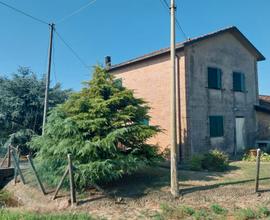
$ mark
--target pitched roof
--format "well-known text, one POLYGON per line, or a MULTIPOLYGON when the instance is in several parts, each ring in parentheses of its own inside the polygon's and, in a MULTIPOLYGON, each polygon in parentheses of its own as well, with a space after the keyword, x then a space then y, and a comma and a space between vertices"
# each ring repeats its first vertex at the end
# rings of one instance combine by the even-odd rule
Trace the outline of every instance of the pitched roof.
MULTIPOLYGON (((208 34, 193 38, 187 40, 183 42, 179 43, 176 44, 176 50, 178 51, 182 50, 185 46, 198 42, 202 40, 208 39, 221 34, 226 33, 230 33, 234 35, 250 52, 254 54, 254 55, 257 59, 257 61, 261 61, 266 59, 265 58, 257 48, 241 33, 237 27, 233 26, 231 26, 208 34)), ((145 60, 161 55, 163 55, 170 52, 170 48, 168 47, 167 47, 144 55, 115 65, 112 65, 109 69, 109 71, 112 71, 128 65, 136 63, 145 60)))
POLYGON ((270 96, 264 95, 260 95, 259 98, 259 105, 255 106, 255 108, 258 112, 259 111, 270 113, 270 96))

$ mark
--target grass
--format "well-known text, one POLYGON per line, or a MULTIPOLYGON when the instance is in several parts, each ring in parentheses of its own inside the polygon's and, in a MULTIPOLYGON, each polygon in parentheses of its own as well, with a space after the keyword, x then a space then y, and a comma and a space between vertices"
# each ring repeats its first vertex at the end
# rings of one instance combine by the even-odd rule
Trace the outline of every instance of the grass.
POLYGON ((13 197, 10 193, 4 190, 0 190, 0 208, 3 207, 16 206, 20 205, 19 204, 13 197))
POLYGON ((69 213, 53 214, 49 213, 45 214, 36 213, 26 212, 12 211, 4 209, 0 209, 0 219, 11 220, 96 220, 96 218, 94 218, 87 214, 83 213, 69 213))
POLYGON ((205 208, 199 208, 195 209, 191 207, 185 206, 172 206, 166 203, 160 206, 161 211, 156 213, 151 219, 158 220, 188 219, 197 220, 221 220, 225 219, 244 220, 261 219, 265 219, 270 217, 270 210, 266 207, 260 207, 256 209, 247 208, 245 209, 237 209, 231 212, 221 206, 217 204, 213 204, 209 209, 205 208))

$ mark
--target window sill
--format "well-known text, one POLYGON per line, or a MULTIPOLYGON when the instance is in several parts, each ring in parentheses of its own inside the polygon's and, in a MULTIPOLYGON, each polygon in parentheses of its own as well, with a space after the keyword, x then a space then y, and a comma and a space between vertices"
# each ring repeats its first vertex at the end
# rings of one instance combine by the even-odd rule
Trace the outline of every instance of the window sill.
POLYGON ((225 89, 221 88, 216 88, 204 87, 211 90, 225 91, 225 89))
POLYGON ((233 92, 240 93, 248 93, 248 91, 244 91, 232 90, 234 89, 230 90, 233 92))

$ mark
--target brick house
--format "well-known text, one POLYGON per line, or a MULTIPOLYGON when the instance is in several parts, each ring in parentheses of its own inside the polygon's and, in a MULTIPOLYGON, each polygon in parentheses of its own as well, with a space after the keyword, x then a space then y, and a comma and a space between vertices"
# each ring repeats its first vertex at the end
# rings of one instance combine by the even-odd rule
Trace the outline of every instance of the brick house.
MULTIPOLYGON (((256 114, 254 106, 259 104, 257 62, 266 59, 236 27, 230 27, 180 43, 176 44, 177 84, 177 99, 178 105, 177 114, 178 138, 179 154, 181 158, 186 158, 193 154, 204 152, 214 148, 219 148, 230 153, 241 151, 246 147, 254 145, 256 134, 256 114)), ((108 66, 109 72, 121 80, 124 86, 133 90, 137 96, 145 99, 151 107, 150 114, 151 118, 149 124, 158 125, 165 130, 149 141, 159 146, 161 150, 170 147, 170 81, 171 77, 170 70, 170 48, 165 48, 119 64, 108 66)))

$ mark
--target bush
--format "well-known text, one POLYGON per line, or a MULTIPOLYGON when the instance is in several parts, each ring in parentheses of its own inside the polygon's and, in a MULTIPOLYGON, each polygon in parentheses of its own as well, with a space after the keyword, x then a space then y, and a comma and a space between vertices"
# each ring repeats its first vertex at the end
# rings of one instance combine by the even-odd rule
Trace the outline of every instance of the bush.
POLYGON ((204 155, 204 157, 202 161, 202 168, 205 169, 212 171, 223 171, 227 170, 229 165, 228 162, 228 155, 223 152, 216 149, 215 149, 204 155))
POLYGON ((223 152, 216 149, 215 149, 203 155, 194 155, 192 158, 190 162, 190 166, 191 170, 196 170, 194 171, 202 170, 217 171, 221 172, 227 170, 229 166, 228 159, 228 155, 223 152))
MULTIPOLYGON (((252 155, 248 152, 246 153, 245 153, 242 159, 243 161, 254 162, 256 161, 256 156, 252 155)), ((262 152, 260 160, 262 161, 260 162, 269 162, 270 160, 270 154, 263 152, 262 152)))

